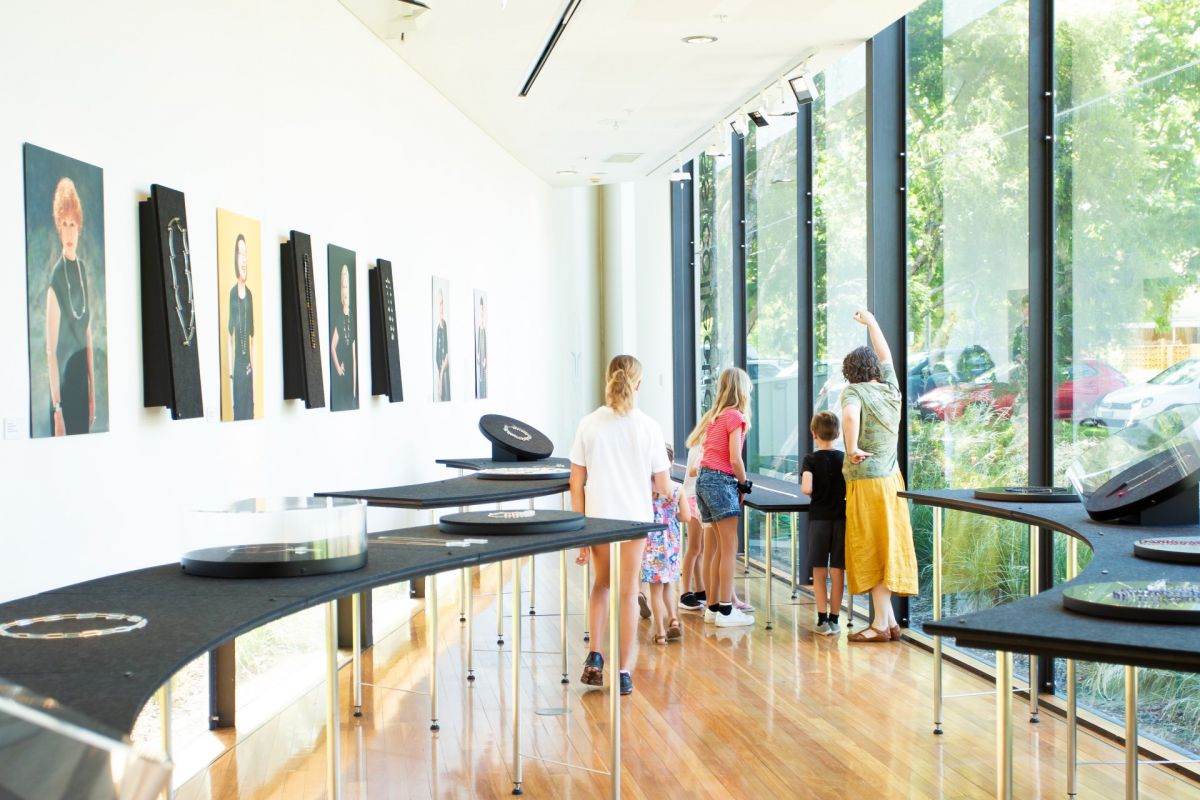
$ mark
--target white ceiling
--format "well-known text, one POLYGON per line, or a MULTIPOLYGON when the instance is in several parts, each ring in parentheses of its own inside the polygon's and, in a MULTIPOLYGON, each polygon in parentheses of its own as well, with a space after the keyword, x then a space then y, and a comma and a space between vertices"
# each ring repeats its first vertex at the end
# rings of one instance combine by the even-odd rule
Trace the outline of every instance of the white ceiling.
POLYGON ((671 172, 678 152, 688 157, 701 149, 712 126, 810 55, 809 68, 818 71, 916 6, 920 0, 582 0, 527 98, 519 92, 569 0, 423 0, 432 8, 423 12, 397 0, 339 0, 431 84, 522 163, 554 186, 618 182, 671 172), (713 44, 683 44, 682 37, 701 33, 719 37, 713 44), (639 154, 629 164, 609 161, 615 154, 639 154), (577 170, 574 176, 559 175, 559 170, 577 170))

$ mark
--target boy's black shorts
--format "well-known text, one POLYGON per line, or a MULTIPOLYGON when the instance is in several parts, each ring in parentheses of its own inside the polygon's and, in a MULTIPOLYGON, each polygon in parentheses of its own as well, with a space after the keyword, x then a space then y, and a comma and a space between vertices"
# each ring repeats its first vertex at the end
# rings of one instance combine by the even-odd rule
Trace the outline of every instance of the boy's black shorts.
POLYGON ((808 541, 808 560, 811 568, 826 568, 845 569, 845 519, 839 520, 809 520, 807 529, 808 541))

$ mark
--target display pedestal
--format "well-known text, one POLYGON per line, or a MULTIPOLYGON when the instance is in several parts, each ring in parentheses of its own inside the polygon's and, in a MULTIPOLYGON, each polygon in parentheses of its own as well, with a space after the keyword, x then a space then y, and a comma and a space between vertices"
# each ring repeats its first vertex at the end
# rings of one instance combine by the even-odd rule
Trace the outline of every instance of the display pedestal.
POLYGON ((1179 526, 1200 524, 1200 485, 1194 485, 1189 488, 1167 500, 1130 515, 1120 517, 1121 522, 1147 526, 1179 526))

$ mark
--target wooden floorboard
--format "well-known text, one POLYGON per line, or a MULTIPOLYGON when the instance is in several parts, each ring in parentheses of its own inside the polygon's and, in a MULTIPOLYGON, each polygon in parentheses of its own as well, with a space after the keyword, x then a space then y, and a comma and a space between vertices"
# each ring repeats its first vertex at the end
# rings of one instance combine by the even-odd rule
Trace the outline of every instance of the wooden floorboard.
MULTIPOLYGON (((685 632, 682 642, 663 647, 649 643, 650 624, 643 622, 635 695, 622 699, 622 796, 632 800, 670 798, 954 798, 994 797, 994 695, 947 699, 944 737, 931 734, 932 656, 910 644, 856 645, 811 633, 812 605, 791 605, 785 588, 776 587, 776 629, 714 630, 694 614, 682 614, 685 632)), ((365 668, 364 718, 350 717, 350 668, 341 669, 341 759, 344 798, 511 798, 511 639, 506 618, 505 646, 496 647, 496 569, 476 573, 475 684, 465 682, 464 626, 458 622, 457 575, 442 576, 438 635, 441 731, 429 731, 429 652, 425 613, 419 613, 368 651, 365 668)), ((608 775, 609 759, 607 692, 587 689, 576 681, 588 646, 582 641, 582 568, 569 566, 569 686, 560 683, 557 555, 538 558, 537 616, 525 617, 521 680, 523 756, 526 797, 583 800, 608 798, 608 775)), ((324 687, 317 687, 178 788, 177 800, 302 800, 325 797, 324 687)), ((1032 726, 1024 703, 1014 698, 1015 798, 1060 798, 1066 795, 1066 724, 1049 713, 1032 726)), ((1200 787, 1149 764, 1141 768, 1140 797, 1200 800, 1200 787)), ((1123 798, 1123 768, 1112 765, 1079 767, 1080 798, 1123 798)), ((1123 752, 1102 739, 1080 731, 1081 761, 1120 761, 1123 752)), ((950 665, 945 672, 946 694, 990 690, 987 681, 950 665)), ((762 608, 765 581, 751 579, 743 584, 752 601, 762 608)))

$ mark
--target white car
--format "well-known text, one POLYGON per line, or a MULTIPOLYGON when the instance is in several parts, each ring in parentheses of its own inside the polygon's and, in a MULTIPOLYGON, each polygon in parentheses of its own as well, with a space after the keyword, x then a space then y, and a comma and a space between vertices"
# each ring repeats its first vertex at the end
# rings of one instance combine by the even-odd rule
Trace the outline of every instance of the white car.
POLYGON ((1096 408, 1096 418, 1109 427, 1124 427, 1136 421, 1173 407, 1200 403, 1200 358, 1190 358, 1176 363, 1143 384, 1127 386, 1109 393, 1101 399, 1096 408))

